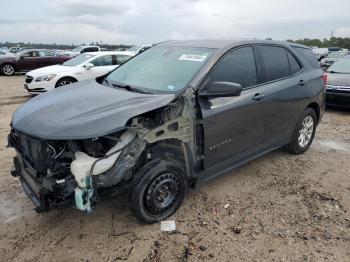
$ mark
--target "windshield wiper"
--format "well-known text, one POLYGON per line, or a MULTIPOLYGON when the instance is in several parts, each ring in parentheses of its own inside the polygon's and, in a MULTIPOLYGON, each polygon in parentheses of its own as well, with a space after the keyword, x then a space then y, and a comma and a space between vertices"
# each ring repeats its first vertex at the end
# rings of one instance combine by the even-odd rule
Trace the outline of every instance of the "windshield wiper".
POLYGON ((102 84, 106 83, 108 85, 106 86, 111 86, 110 82, 106 79, 108 78, 105 78, 102 83, 102 84))
POLYGON ((112 83, 111 86, 117 88, 124 89, 128 91, 141 93, 146 94, 151 94, 148 92, 146 92, 142 90, 129 85, 117 83, 112 83))
POLYGON ((101 84, 105 84, 107 86, 115 88, 124 89, 131 92, 136 92, 146 94, 152 94, 149 92, 145 92, 147 91, 142 90, 130 85, 119 83, 112 81, 113 80, 109 81, 106 77, 101 84))

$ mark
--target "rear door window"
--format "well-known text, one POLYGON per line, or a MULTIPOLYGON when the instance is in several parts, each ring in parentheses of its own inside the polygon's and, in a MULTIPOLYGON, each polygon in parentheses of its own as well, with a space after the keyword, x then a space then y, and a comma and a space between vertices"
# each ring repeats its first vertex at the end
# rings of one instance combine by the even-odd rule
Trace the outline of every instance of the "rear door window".
POLYGON ((50 56, 50 52, 45 50, 46 51, 39 51, 38 53, 40 57, 49 57, 50 56))
POLYGON ((117 65, 121 65, 122 64, 131 58, 130 56, 122 55, 118 55, 117 58, 117 65))
POLYGON ((253 48, 249 46, 235 49, 226 54, 218 63, 215 67, 210 74, 210 83, 218 81, 231 82, 241 84, 243 88, 246 88, 257 84, 257 73, 254 53, 253 48))
POLYGON ((290 70, 288 58, 286 49, 282 47, 274 46, 260 45, 259 48, 263 61, 265 72, 265 81, 263 82, 268 82, 284 78, 290 76, 290 70))
POLYGON ((105 55, 107 56, 102 56, 97 58, 90 62, 95 66, 109 66, 113 65, 113 56, 111 55, 105 55))

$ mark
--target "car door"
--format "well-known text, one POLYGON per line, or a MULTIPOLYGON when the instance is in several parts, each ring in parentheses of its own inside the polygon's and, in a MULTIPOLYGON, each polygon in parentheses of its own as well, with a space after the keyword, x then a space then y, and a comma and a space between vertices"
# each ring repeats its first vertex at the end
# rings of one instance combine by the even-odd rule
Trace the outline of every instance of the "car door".
POLYGON ((17 60, 17 67, 19 71, 28 71, 33 70, 40 67, 40 60, 38 59, 39 55, 38 51, 28 51, 30 52, 23 53, 17 60))
POLYGON ((265 130, 266 138, 265 137, 266 143, 272 143, 275 141, 289 139, 292 132, 303 108, 305 93, 301 90, 307 88, 308 83, 308 79, 302 77, 302 68, 300 63, 294 55, 289 50, 282 46, 270 45, 259 45, 258 48, 262 61, 263 67, 263 76, 264 100, 269 106, 265 109, 263 118, 266 120, 265 130))
POLYGON ((41 50, 43 51, 39 51, 38 64, 42 67, 53 65, 58 63, 57 62, 55 56, 52 56, 50 52, 46 50, 41 50))
POLYGON ((85 74, 88 79, 95 78, 103 75, 106 74, 111 71, 117 67, 117 63, 116 56, 114 55, 104 55, 96 58, 89 62, 95 65, 85 73, 88 73, 86 74, 85 74))
POLYGON ((259 85, 260 77, 260 66, 256 57, 256 50, 251 46, 244 46, 232 50, 223 56, 210 72, 201 90, 205 90, 211 83, 219 81, 238 83, 242 85, 243 89, 239 96, 229 97, 203 98, 199 97, 199 102, 203 119, 204 135, 204 163, 206 169, 227 159, 241 156, 254 148, 261 146, 264 140, 264 126, 263 111, 269 106, 260 101, 262 89, 259 85))

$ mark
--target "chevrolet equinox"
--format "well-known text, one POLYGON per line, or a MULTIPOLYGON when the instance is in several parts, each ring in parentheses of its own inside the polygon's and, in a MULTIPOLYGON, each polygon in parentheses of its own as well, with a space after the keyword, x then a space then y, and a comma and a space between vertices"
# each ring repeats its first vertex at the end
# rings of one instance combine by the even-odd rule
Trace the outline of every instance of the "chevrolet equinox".
POLYGON ((325 78, 310 48, 297 44, 269 41, 247 40, 193 40, 189 41, 172 41, 157 45, 138 55, 107 75, 91 81, 84 81, 58 88, 29 100, 13 114, 8 144, 16 150, 12 175, 19 178, 24 190, 40 212, 64 205, 73 205, 78 209, 89 212, 103 190, 114 194, 128 193, 130 211, 142 222, 152 223, 165 219, 177 210, 184 198, 188 189, 230 171, 240 165, 278 148, 284 147, 293 154, 302 154, 309 148, 314 138, 316 127, 323 115, 325 100, 325 78))

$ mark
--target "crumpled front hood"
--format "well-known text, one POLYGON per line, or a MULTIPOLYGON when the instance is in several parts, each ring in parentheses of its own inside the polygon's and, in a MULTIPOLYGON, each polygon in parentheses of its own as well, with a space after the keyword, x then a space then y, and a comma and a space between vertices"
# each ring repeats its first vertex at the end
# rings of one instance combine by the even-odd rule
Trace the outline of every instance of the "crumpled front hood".
POLYGON ((98 137, 118 131, 124 128, 127 121, 131 118, 143 113, 159 108, 168 104, 175 98, 174 94, 156 95, 136 93, 108 87, 99 84, 94 80, 79 82, 53 90, 38 96, 28 101, 13 114, 12 125, 15 130, 36 137, 49 140, 63 140, 84 139, 98 137))

